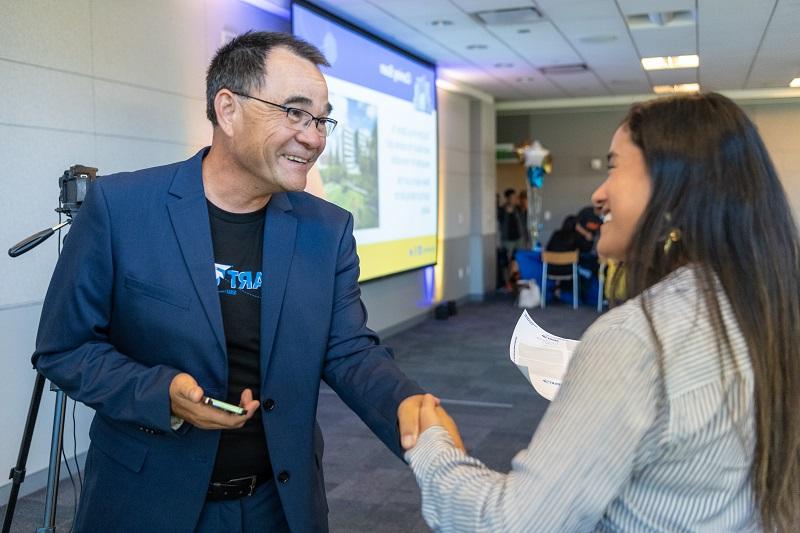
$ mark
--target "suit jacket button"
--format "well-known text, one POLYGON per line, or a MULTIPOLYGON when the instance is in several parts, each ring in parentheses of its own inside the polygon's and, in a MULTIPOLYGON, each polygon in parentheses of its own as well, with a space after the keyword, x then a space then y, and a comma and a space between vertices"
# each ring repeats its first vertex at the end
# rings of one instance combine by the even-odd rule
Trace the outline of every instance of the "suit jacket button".
POLYGON ((276 403, 273 399, 269 398, 264 400, 262 404, 264 409, 267 411, 271 411, 275 408, 276 404, 276 403))
POLYGON ((285 484, 289 481, 290 477, 289 473, 286 471, 281 471, 278 475, 278 480, 280 483, 285 484))

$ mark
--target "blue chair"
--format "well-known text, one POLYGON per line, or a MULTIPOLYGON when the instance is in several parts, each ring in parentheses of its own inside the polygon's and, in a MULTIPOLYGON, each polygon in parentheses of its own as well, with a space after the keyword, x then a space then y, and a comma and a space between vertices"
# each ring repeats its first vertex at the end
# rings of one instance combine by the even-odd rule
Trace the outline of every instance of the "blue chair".
POLYGON ((542 263, 542 283, 541 308, 546 308, 547 290, 547 284, 548 280, 552 280, 559 281, 572 279, 573 291, 572 304, 574 309, 578 309, 578 293, 579 289, 578 274, 578 250, 566 252, 555 252, 545 251, 541 253, 542 263), (548 265, 572 265, 572 275, 558 275, 548 274, 548 265))
POLYGON ((541 278, 542 267, 541 252, 537 250, 517 250, 515 254, 515 259, 517 263, 521 280, 535 280, 538 282, 541 278))
POLYGON ((527 305, 534 306, 539 304, 535 297, 530 304, 523 304, 523 296, 523 291, 532 289, 534 285, 538 288, 538 284, 541 277, 542 265, 540 248, 532 250, 525 249, 516 251, 514 258, 516 262, 519 274, 516 290, 518 294, 515 305, 520 306, 527 305))

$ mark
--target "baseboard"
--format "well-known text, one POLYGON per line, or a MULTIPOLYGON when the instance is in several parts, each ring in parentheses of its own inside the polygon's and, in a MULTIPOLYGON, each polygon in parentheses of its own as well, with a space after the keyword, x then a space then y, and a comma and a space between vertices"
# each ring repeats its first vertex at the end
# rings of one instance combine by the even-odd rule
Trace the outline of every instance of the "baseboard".
POLYGON ((391 336, 402 332, 422 323, 431 316, 431 310, 427 310, 415 316, 393 325, 379 330, 377 332, 382 341, 391 336))

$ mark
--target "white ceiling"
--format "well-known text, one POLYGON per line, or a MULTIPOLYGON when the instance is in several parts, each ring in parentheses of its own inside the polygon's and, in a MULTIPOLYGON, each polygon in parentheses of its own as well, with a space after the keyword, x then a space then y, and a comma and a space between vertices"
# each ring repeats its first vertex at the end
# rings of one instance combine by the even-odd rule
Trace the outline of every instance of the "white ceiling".
POLYGON ((313 3, 364 29, 437 64, 440 77, 476 88, 500 101, 603 97, 650 93, 653 85, 699 82, 703 90, 735 91, 771 88, 786 89, 791 79, 800 75, 800 0, 358 0, 318 0, 313 3), (485 26, 470 16, 474 12, 533 6, 543 14, 542 19, 534 23, 485 26), (641 66, 640 57, 691 54, 700 55, 700 68, 645 72, 641 66), (694 15, 689 20, 630 29, 626 16, 688 10, 694 15), (585 62, 588 72, 544 75, 539 68, 585 62), (446 26, 430 24, 441 19, 453 22, 446 26), (468 45, 485 45, 486 49, 468 49, 468 45))

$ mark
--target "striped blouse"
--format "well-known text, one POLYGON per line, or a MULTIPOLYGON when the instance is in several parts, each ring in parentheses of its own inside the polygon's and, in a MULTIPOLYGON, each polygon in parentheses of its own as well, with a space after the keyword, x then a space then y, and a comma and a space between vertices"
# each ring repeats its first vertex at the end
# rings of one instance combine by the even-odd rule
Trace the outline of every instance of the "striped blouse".
POLYGON ((655 531, 688 532, 755 531, 759 529, 750 473, 755 444, 752 370, 745 342, 723 290, 717 291, 732 350, 721 361, 710 316, 705 309, 693 268, 684 266, 648 290, 655 328, 663 349, 664 373, 659 372, 655 344, 638 297, 600 317, 586 332, 570 364, 560 389, 526 449, 515 455, 509 474, 497 473, 455 448, 446 432, 439 426, 430 427, 406 456, 421 488, 423 517, 435 531, 547 532, 586 531, 655 531))

